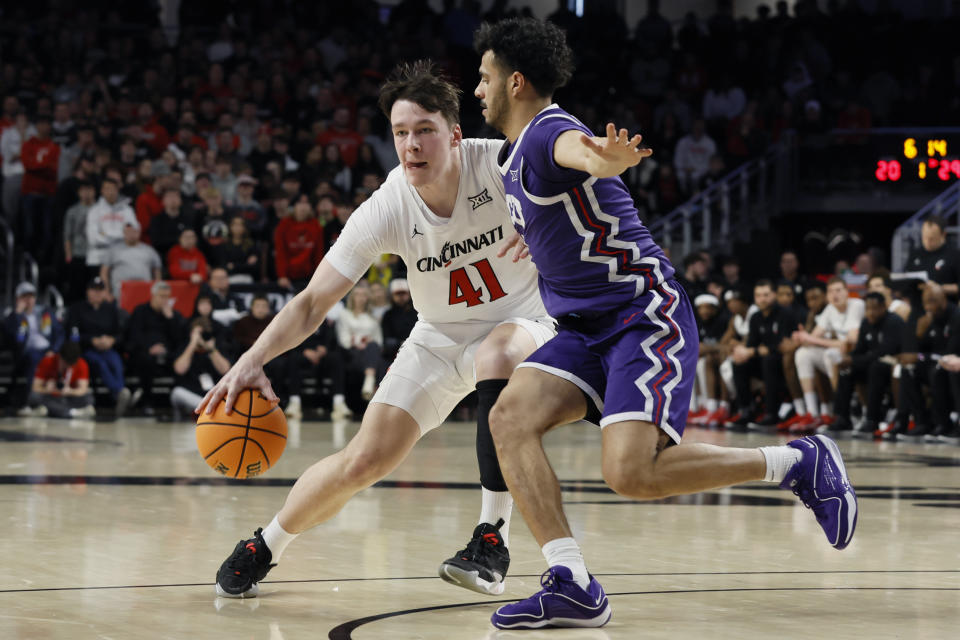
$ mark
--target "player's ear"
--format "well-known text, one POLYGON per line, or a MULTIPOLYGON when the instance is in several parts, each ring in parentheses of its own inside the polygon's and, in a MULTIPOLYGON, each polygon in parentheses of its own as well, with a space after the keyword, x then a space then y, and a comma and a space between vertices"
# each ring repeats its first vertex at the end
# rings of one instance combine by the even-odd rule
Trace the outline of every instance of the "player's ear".
POLYGON ((462 130, 460 124, 455 124, 451 130, 451 147, 455 148, 459 146, 463 138, 462 130))
POLYGON ((519 72, 514 71, 508 80, 507 87, 512 96, 517 96, 522 91, 526 84, 525 77, 519 72))

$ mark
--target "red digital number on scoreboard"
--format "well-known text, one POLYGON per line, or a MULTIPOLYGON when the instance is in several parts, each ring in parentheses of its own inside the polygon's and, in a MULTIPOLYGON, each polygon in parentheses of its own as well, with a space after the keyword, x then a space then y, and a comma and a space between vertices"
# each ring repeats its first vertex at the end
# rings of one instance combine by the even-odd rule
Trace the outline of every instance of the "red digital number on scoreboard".
POLYGON ((960 178, 960 160, 956 159, 940 159, 930 158, 927 163, 931 171, 936 171, 936 174, 940 180, 947 181, 956 178, 960 178))
POLYGON ((878 181, 896 181, 900 180, 902 173, 902 168, 900 162, 896 160, 892 160, 888 161, 884 160, 879 160, 877 164, 875 175, 878 181))

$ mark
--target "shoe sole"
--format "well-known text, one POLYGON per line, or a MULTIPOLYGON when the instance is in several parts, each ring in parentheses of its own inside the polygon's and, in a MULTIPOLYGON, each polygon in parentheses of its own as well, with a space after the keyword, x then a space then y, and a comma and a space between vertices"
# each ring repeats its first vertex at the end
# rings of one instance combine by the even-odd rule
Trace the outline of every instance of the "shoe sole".
POLYGON ((477 571, 467 571, 455 566, 447 564, 441 564, 438 570, 439 577, 451 584, 479 593, 486 595, 500 595, 504 592, 505 586, 505 581, 495 582, 486 581, 480 578, 477 571))
POLYGON ((816 435, 810 437, 819 441, 833 459, 844 482, 849 488, 840 499, 847 507, 846 517, 848 526, 846 540, 841 543, 838 536, 837 543, 831 545, 840 550, 846 548, 852 539, 855 531, 858 517, 858 503, 855 491, 846 471, 844 462, 836 443, 829 437, 822 435, 816 435))
POLYGON ((921 443, 925 442, 926 434, 920 435, 898 434, 898 440, 902 440, 907 442, 916 443, 921 443))
POLYGON ((604 610, 597 616, 589 619, 571 618, 553 618, 545 619, 533 622, 518 622, 511 625, 505 624, 501 624, 491 621, 496 628, 508 630, 513 629, 535 629, 551 627, 582 628, 594 628, 601 627, 608 623, 612 615, 612 609, 608 602, 604 610))
POLYGON ((252 598, 257 597, 259 590, 258 584, 254 584, 251 588, 239 594, 229 593, 222 588, 219 583, 215 583, 215 588, 217 596, 226 598, 239 599, 252 598))

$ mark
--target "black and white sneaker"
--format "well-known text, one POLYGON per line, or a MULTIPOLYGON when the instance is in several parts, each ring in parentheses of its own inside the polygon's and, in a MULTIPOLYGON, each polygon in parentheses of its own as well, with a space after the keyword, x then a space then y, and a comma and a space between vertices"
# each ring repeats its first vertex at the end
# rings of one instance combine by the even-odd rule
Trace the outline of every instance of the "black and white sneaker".
POLYGON ((273 556, 262 538, 262 527, 255 531, 253 538, 239 542, 231 555, 221 566, 217 573, 216 580, 216 592, 218 596, 233 598, 247 598, 256 597, 259 591, 258 584, 276 564, 269 564, 273 556))
POLYGON ((954 425, 947 423, 949 424, 942 424, 934 426, 934 428, 924 436, 925 442, 932 443, 939 443, 943 442, 942 436, 943 436, 952 431, 954 425))
POLYGON ((489 595, 501 595, 504 590, 504 582, 510 562, 509 553, 499 532, 500 527, 504 524, 504 520, 500 518, 496 524, 482 523, 475 528, 472 539, 468 543, 465 549, 459 551, 440 565, 438 573, 441 578, 450 583, 470 590, 489 595))
POLYGON ((955 445, 960 444, 960 425, 954 424, 939 436, 940 441, 949 444, 955 445))

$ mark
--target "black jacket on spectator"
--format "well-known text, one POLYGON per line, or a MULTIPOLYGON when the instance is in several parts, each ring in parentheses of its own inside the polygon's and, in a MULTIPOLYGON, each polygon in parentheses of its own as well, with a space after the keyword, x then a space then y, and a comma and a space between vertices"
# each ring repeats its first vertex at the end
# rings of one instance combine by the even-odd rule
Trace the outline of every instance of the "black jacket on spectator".
MULTIPOLYGON (((940 248, 934 251, 928 251, 920 245, 910 253, 905 268, 907 272, 926 271, 929 279, 940 284, 960 284, 960 251, 945 242, 940 248)), ((916 310, 922 310, 922 293, 916 286, 909 289, 911 307, 916 310)))
POLYGON ((864 318, 859 329, 857 342, 851 354, 852 365, 857 368, 866 367, 872 362, 884 356, 893 355, 901 353, 906 327, 906 323, 894 313, 886 312, 875 326, 864 318))
MULTIPOLYGON (((222 376, 214 366, 209 353, 195 350, 188 369, 183 375, 175 375, 175 384, 203 397, 207 390, 201 382, 203 375, 209 376, 212 385, 222 376)), ((184 352, 189 342, 181 344, 174 359, 184 352)))
POLYGON ((184 324, 183 317, 175 310, 171 318, 167 318, 163 313, 155 311, 147 302, 135 308, 129 322, 126 341, 127 351, 132 354, 146 354, 154 344, 161 343, 165 345, 168 353, 168 360, 172 362, 176 355, 175 350, 181 343, 184 324))
POLYGON ((180 233, 185 229, 193 227, 193 219, 184 210, 178 217, 172 217, 163 212, 153 218, 149 226, 149 235, 151 243, 166 264, 167 251, 179 242, 180 233))
POLYGON ((960 311, 955 304, 949 303, 943 313, 934 317, 927 330, 918 340, 917 353, 926 355, 935 354, 941 355, 949 353, 957 353, 960 346, 960 311))
POLYGON ((775 303, 771 308, 769 315, 765 316, 762 312, 758 311, 751 316, 746 346, 751 348, 765 345, 773 352, 778 349, 781 341, 785 338, 789 337, 796 326, 793 322, 793 315, 775 303))
POLYGON ((261 152, 256 146, 247 156, 247 162, 250 166, 254 175, 259 176, 266 172, 266 165, 271 162, 279 162, 283 167, 283 156, 279 153, 271 149, 265 152, 261 152))
POLYGON ((707 292, 705 281, 692 281, 688 280, 682 275, 675 274, 674 279, 679 282, 686 292, 689 299, 692 301, 698 296, 707 292))
POLYGON ((388 362, 393 361, 401 345, 411 332, 418 318, 418 313, 411 304, 404 308, 392 306, 384 313, 381 324, 384 341, 383 352, 384 359, 388 362))
POLYGON ((91 342, 92 338, 107 335, 112 336, 118 340, 120 336, 120 318, 119 311, 113 303, 103 302, 96 310, 86 299, 71 306, 68 312, 67 324, 70 332, 76 329, 81 347, 85 350, 93 348, 91 342))
POLYGON ((705 323, 698 320, 699 339, 701 344, 713 344, 718 343, 725 333, 729 325, 731 316, 728 311, 724 310, 715 315, 709 322, 705 323))
POLYGON ((214 312, 227 309, 233 309, 242 312, 247 310, 243 301, 240 297, 233 294, 228 291, 226 295, 222 296, 213 290, 208 284, 204 283, 200 289, 199 296, 207 296, 210 298, 214 312))
POLYGON ((314 349, 320 346, 325 347, 328 352, 340 349, 340 347, 336 336, 336 332, 332 322, 325 320, 314 333, 307 337, 305 341, 301 344, 301 349, 314 349))
POLYGON ((261 250, 258 243, 251 241, 245 244, 237 245, 228 241, 213 248, 211 254, 213 265, 227 269, 229 275, 244 274, 251 276, 255 281, 260 278, 261 268, 261 250), (255 256, 258 260, 250 265, 248 261, 251 256, 255 256))
POLYGON ((783 309, 783 311, 786 316, 792 319, 791 331, 799 326, 804 326, 806 323, 808 312, 807 308, 796 303, 783 309))

